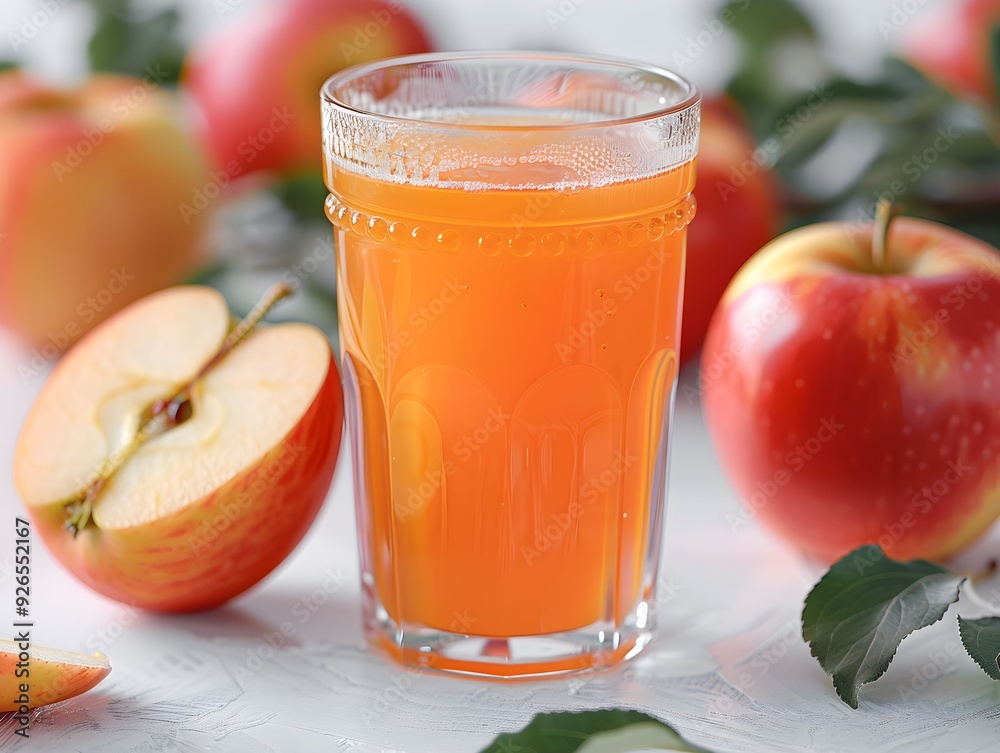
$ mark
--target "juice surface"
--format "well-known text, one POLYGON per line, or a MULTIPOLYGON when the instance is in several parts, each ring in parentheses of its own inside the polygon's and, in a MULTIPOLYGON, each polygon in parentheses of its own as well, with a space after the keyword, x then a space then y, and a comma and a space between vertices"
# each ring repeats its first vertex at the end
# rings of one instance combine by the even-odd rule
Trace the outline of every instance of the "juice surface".
MULTIPOLYGON (((378 181, 340 170, 327 178, 333 193, 327 207, 337 233, 339 302, 345 379, 361 456, 355 460, 366 587, 397 625, 487 636, 519 636, 574 630, 598 623, 615 624, 632 610, 655 573, 669 413, 676 376, 685 228, 693 213, 693 162, 657 176, 594 188, 554 190, 420 187, 378 181)), ((496 173, 514 185, 530 185, 538 169, 529 165, 503 165, 496 173)))

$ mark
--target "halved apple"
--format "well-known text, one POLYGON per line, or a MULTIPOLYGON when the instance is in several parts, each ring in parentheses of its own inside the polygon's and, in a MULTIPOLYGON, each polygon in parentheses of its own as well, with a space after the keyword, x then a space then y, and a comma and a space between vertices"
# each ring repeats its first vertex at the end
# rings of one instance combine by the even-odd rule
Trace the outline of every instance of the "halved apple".
POLYGON ((138 301, 93 331, 63 359, 38 397, 27 418, 15 451, 14 482, 43 540, 71 573, 102 594, 152 611, 181 612, 215 607, 257 583, 290 553, 311 525, 329 489, 339 449, 343 416, 342 391, 327 336, 312 326, 295 323, 253 328, 269 306, 258 307, 235 331, 226 302, 218 292, 204 286, 170 288, 138 301))
POLYGON ((0 640, 0 712, 20 711, 24 707, 31 709, 62 701, 84 693, 100 683, 112 671, 107 657, 102 654, 89 655, 31 645, 28 651, 30 658, 26 668, 19 644, 8 640, 0 640), (27 685, 27 690, 22 692, 22 685, 27 685))

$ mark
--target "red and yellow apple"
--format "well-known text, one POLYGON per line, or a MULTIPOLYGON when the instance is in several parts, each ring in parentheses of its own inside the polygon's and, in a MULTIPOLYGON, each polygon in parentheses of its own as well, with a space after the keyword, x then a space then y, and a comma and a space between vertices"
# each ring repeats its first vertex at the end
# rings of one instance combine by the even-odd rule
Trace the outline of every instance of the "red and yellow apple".
POLYGON ((25 644, 0 639, 0 712, 18 712, 22 714, 28 710, 69 699, 89 690, 101 682, 112 671, 107 657, 101 654, 90 656, 73 652, 31 645, 24 649, 25 644))
POLYGON ((961 95, 976 97, 988 102, 997 102, 999 83, 996 78, 991 49, 993 36, 1000 25, 1000 0, 953 0, 943 4, 914 20, 913 26, 904 33, 903 44, 904 54, 929 77, 961 95))
POLYGON ((205 141, 218 169, 224 169, 231 178, 261 170, 287 172, 302 170, 319 171, 322 149, 319 89, 326 78, 346 66, 392 56, 429 51, 429 43, 423 28, 398 0, 291 0, 272 3, 243 22, 228 24, 219 35, 208 38, 194 49, 185 66, 183 81, 202 111, 205 141))
POLYGON ((15 331, 36 347, 39 364, 49 361, 97 323, 133 301, 153 291, 180 281, 198 265, 204 216, 183 216, 180 208, 207 179, 208 165, 195 139, 177 123, 174 96, 160 90, 155 69, 143 80, 117 76, 94 76, 75 91, 58 91, 15 72, 0 75, 0 323, 15 331))
POLYGON ((703 101, 695 196, 698 203, 697 217, 688 229, 681 344, 681 361, 685 362, 698 353, 702 346, 712 314, 728 283, 750 256, 779 232, 781 225, 781 200, 778 183, 771 170, 754 156, 756 143, 733 106, 722 100, 703 101))
POLYGON ((167 289, 137 302, 97 328, 66 355, 40 393, 25 422, 15 452, 13 481, 44 542, 71 574, 108 597, 158 612, 183 612, 214 607, 247 590, 282 562, 308 530, 328 492, 339 448, 343 416, 342 391, 327 336, 307 324, 288 323, 246 331, 246 324, 231 332, 231 317, 223 296, 208 287, 186 286, 167 289))
MULTIPOLYGON (((736 527, 754 517, 814 558, 830 562, 863 543, 878 543, 891 557, 945 559, 983 533, 1000 514, 1000 253, 991 246, 946 226, 916 218, 900 218, 889 225, 888 236, 834 222, 796 229, 767 244, 734 278, 713 318, 702 357, 701 384, 706 422, 723 468, 745 505, 743 514, 731 519, 736 527)), ((889 222, 882 207, 877 228, 889 222)))

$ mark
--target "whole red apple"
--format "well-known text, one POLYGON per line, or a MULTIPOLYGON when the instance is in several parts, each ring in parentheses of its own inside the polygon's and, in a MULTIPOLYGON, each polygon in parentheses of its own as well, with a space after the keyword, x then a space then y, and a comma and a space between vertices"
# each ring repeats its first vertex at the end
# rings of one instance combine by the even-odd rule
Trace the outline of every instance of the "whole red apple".
POLYGON ((185 66, 184 82, 204 114, 204 138, 217 166, 231 178, 261 170, 279 171, 320 170, 322 147, 319 91, 323 82, 336 71, 353 64, 431 49, 424 30, 399 0, 290 0, 271 3, 242 22, 231 22, 216 36, 207 38, 193 50, 185 66))
POLYGON ((796 229, 769 243, 742 269, 727 290, 711 324, 702 358, 701 382, 707 426, 729 480, 744 502, 744 513, 729 520, 737 528, 755 517, 809 555, 830 562, 863 543, 879 543, 891 557, 945 559, 979 535, 1000 515, 1000 256, 993 246, 926 219, 900 218, 888 226, 887 208, 882 206, 874 234, 836 222, 796 229))
POLYGON ((697 218, 688 229, 681 344, 681 361, 685 362, 698 353, 702 346, 712 314, 728 283, 750 256, 779 232, 781 225, 781 199, 777 180, 770 168, 754 155, 756 144, 735 108, 727 101, 715 99, 703 101, 695 196, 698 203, 697 218))
POLYGON ((208 165, 195 139, 179 124, 176 97, 162 89, 155 68, 143 79, 115 76, 94 76, 74 91, 59 91, 18 73, 0 73, 0 322, 38 348, 31 363, 22 366, 22 377, 33 375, 96 324, 143 295, 179 281, 198 267, 205 215, 195 212, 186 216, 179 209, 207 179, 208 165))
POLYGON ((913 25, 904 32, 903 53, 930 78, 960 94, 978 98, 988 102, 997 102, 998 88, 991 53, 993 35, 1000 22, 1000 0, 953 0, 915 19, 913 25))
POLYGON ((343 417, 342 394, 333 355, 326 335, 309 325, 292 323, 252 329, 267 307, 260 306, 235 330, 223 296, 208 287, 188 286, 167 289, 133 304, 95 329, 62 359, 29 412, 16 447, 13 474, 15 485, 42 540, 72 574, 103 595, 144 608, 168 613, 213 608, 250 588, 283 561, 308 530, 327 494, 338 455, 343 417))

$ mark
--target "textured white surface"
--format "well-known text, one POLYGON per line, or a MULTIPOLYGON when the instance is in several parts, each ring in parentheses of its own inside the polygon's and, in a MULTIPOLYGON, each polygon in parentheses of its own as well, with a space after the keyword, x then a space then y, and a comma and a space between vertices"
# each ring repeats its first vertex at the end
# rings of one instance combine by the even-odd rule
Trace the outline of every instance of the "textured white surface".
MULTIPOLYGON (((229 606, 208 614, 170 618, 144 614, 93 595, 56 565, 40 545, 33 550, 33 612, 37 643, 90 652, 101 649, 110 655, 114 672, 90 694, 35 713, 28 742, 13 737, 13 719, 0 716, 0 748, 25 751, 238 751, 242 753, 317 751, 475 753, 497 733, 521 727, 537 711, 621 705, 643 709, 669 720, 694 741, 721 752, 820 751, 824 753, 994 751, 1000 738, 1000 684, 990 681, 959 648, 953 608, 940 624, 906 640, 886 677, 865 689, 857 712, 841 703, 798 635, 800 602, 819 573, 753 523, 732 524, 743 519, 712 453, 697 405, 678 399, 661 602, 661 636, 639 658, 612 671, 539 682, 484 682, 412 673, 365 652, 361 641, 359 593, 350 481, 345 457, 321 520, 292 558, 263 584, 229 606)), ((21 383, 16 370, 26 355, 0 337, 0 464, 8 469, 17 428, 40 382, 21 383)), ((5 469, 0 484, 0 620, 13 617, 13 515, 20 509, 5 469)), ((964 555, 958 566, 974 569, 999 548, 996 536, 964 555)), ((979 588, 1000 607, 1000 583, 995 579, 979 588)), ((965 614, 979 614, 976 606, 959 604, 965 614)))

